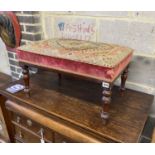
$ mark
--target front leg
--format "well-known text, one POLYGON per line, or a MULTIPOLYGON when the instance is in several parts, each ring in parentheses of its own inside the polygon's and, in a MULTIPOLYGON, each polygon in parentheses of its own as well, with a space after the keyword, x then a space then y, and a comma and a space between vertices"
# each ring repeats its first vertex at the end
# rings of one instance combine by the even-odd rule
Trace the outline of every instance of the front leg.
POLYGON ((111 101, 112 91, 111 92, 112 87, 110 83, 107 83, 103 82, 102 85, 103 90, 102 93, 103 97, 102 95, 103 106, 101 116, 102 119, 103 117, 103 123, 106 124, 109 118, 109 113, 110 105, 111 101))
POLYGON ((125 90, 125 85, 128 75, 128 67, 130 66, 127 66, 123 72, 121 76, 121 84, 120 89, 122 95, 125 90))
POLYGON ((25 94, 26 92, 27 97, 30 97, 30 93, 29 82, 30 77, 29 74, 29 70, 28 66, 25 65, 21 68, 23 68, 23 78, 25 87, 24 90, 25 94))

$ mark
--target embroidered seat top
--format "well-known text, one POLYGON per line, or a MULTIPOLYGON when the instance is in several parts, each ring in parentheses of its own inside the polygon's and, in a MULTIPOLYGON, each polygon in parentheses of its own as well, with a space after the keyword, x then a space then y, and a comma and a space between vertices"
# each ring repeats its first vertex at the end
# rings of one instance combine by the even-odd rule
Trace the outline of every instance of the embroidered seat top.
POLYGON ((118 45, 102 43, 98 43, 85 41, 77 40, 57 39, 51 39, 49 40, 45 40, 39 41, 26 45, 22 46, 18 48, 20 50, 34 53, 49 56, 76 61, 99 66, 111 68, 115 67, 117 65, 124 59, 131 54, 133 50, 129 48, 120 46, 118 45))

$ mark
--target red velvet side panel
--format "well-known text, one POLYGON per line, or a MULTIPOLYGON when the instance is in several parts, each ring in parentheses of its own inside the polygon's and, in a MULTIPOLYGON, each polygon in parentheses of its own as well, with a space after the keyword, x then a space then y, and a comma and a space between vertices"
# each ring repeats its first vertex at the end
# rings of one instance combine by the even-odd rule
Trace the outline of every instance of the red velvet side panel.
POLYGON ((49 68, 61 70, 68 72, 71 72, 75 74, 80 74, 87 77, 87 76, 90 77, 101 80, 106 80, 104 81, 112 82, 119 74, 130 61, 131 59, 131 54, 118 65, 114 68, 107 68, 93 65, 79 62, 63 59, 46 56, 41 55, 28 52, 26 52, 18 50, 17 53, 19 61, 24 62, 25 62, 36 65, 49 68))

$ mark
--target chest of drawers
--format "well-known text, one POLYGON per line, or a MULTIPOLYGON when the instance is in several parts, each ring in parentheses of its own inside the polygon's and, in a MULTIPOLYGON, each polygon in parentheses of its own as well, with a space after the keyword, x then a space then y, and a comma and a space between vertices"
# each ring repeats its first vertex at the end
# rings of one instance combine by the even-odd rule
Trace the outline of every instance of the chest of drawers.
POLYGON ((14 132, 14 138, 16 142, 25 143, 38 143, 42 142, 49 143, 58 143, 75 142, 73 141, 72 141, 68 138, 61 135, 46 127, 41 125, 42 124, 37 123, 29 118, 14 112, 11 112, 12 119, 11 121, 13 126, 14 132))

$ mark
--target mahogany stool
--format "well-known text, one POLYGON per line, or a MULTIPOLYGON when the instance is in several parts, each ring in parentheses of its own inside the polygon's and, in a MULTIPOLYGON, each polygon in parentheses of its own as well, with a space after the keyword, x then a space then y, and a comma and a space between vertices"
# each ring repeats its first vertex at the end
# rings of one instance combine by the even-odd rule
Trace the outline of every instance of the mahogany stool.
POLYGON ((109 107, 111 100, 112 92, 112 88, 115 80, 121 75, 121 85, 120 89, 122 93, 125 89, 125 82, 127 78, 128 66, 132 58, 133 50, 129 48, 117 45, 102 43, 98 43, 86 41, 65 39, 50 39, 48 40, 43 40, 39 41, 19 47, 16 51, 17 51, 18 58, 20 63, 23 68, 23 72, 25 85, 25 92, 30 96, 29 79, 29 71, 28 66, 34 66, 52 70, 61 73, 67 73, 90 79, 93 79, 102 82, 102 86, 103 90, 102 92, 103 96, 102 98, 103 104, 103 110, 101 113, 101 117, 107 122, 109 115, 109 107))

